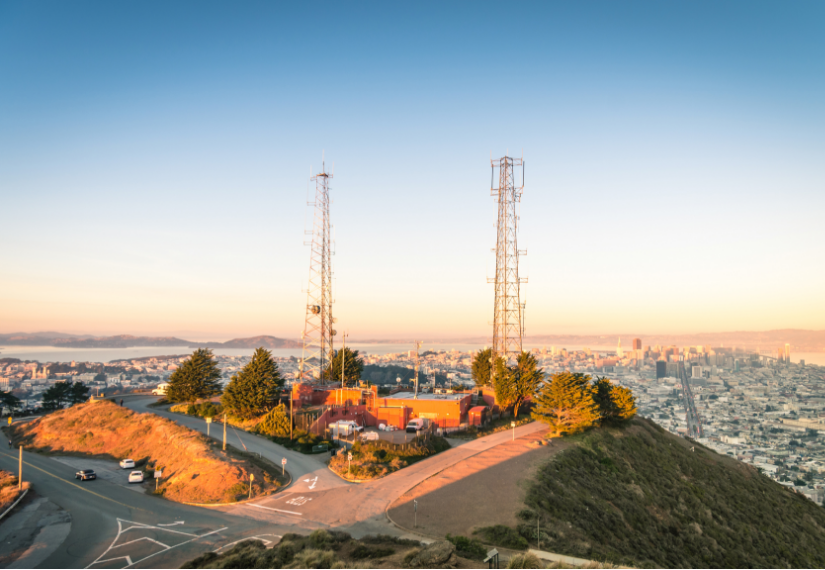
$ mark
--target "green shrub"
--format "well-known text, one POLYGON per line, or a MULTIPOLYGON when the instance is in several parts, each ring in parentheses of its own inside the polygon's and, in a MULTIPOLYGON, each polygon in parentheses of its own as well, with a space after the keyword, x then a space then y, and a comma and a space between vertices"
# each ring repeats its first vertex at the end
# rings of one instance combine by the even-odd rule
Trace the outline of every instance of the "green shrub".
POLYGON ((482 560, 486 557, 487 549, 478 539, 472 539, 459 535, 454 536, 450 534, 448 534, 444 537, 455 545, 458 555, 467 558, 482 560))
POLYGON ((390 548, 372 547, 360 543, 352 550, 351 554, 352 558, 358 559, 379 558, 394 554, 394 550, 390 548))
POLYGON ((504 525, 497 525, 481 528, 475 531, 474 534, 479 534, 486 543, 492 544, 516 550, 522 550, 528 548, 528 541, 516 530, 504 525))

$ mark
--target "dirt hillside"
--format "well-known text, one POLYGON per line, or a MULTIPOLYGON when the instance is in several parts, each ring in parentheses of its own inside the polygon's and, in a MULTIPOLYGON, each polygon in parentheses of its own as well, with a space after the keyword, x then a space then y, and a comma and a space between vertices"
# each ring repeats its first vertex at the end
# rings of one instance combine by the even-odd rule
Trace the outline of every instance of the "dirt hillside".
POLYGON ((166 498, 173 501, 195 503, 213 503, 230 502, 247 497, 250 473, 254 475, 253 492, 257 495, 274 491, 278 485, 272 476, 247 460, 235 458, 221 451, 220 446, 201 434, 153 414, 137 413, 107 401, 79 405, 52 413, 29 423, 15 426, 9 431, 16 447, 21 444, 28 450, 52 454, 79 454, 118 460, 130 458, 151 477, 155 468, 162 469, 163 475, 159 491, 166 498))

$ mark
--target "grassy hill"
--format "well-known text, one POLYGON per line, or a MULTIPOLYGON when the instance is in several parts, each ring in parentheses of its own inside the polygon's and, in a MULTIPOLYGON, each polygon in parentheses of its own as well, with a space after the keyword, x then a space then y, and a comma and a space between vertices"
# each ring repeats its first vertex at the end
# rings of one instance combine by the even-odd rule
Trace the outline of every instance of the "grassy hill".
POLYGON ((539 467, 526 486, 525 509, 519 513, 519 532, 535 546, 538 522, 543 549, 574 556, 642 567, 825 567, 825 509, 759 474, 754 468, 679 437, 673 436, 647 420, 637 419, 625 428, 604 428, 568 438, 573 445, 539 467))
MULTIPOLYGON (((281 466, 269 466, 256 458, 238 456, 238 451, 230 455, 221 450, 220 444, 172 421, 152 414, 138 413, 106 401, 78 405, 49 414, 29 423, 15 425, 7 430, 15 446, 24 445, 26 450, 57 455, 83 455, 116 460, 131 458, 152 478, 155 467, 164 471, 158 492, 168 499, 179 502, 198 503, 212 503, 231 502, 246 498, 249 490, 249 474, 254 475, 253 491, 256 496, 275 491, 282 483, 279 479, 281 466)), ((147 483, 153 491, 155 484, 147 483)))

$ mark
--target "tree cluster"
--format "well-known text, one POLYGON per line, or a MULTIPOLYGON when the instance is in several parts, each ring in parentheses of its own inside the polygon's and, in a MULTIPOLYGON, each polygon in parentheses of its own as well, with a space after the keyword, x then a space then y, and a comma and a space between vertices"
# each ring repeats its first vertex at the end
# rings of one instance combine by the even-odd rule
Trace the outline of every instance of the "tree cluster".
POLYGON ((327 381, 334 382, 340 382, 342 379, 342 361, 343 363, 343 386, 348 387, 357 385, 363 372, 364 367, 363 360, 359 355, 359 351, 345 347, 341 350, 336 351, 327 368, 324 374, 327 381))
POLYGON ((536 405, 532 412, 533 417, 548 424, 556 435, 575 434, 597 425, 622 423, 634 417, 637 410, 631 390, 614 384, 608 378, 598 377, 594 380, 591 376, 580 373, 562 372, 552 375, 549 381, 538 391, 535 400, 536 405))
POLYGON ((522 352, 518 357, 514 365, 508 366, 504 359, 499 356, 493 364, 492 349, 482 349, 477 353, 472 364, 472 375, 477 386, 492 386, 495 391, 497 402, 504 407, 513 407, 514 416, 518 417, 519 408, 524 402, 535 394, 541 385, 545 373, 538 368, 538 364, 534 356, 528 352, 522 352))
POLYGON ((75 404, 85 402, 89 396, 90 389, 81 382, 56 382, 42 394, 42 408, 46 410, 54 410, 62 408, 64 404, 75 404))
POLYGON ((223 394, 221 401, 223 407, 237 417, 248 419, 253 418, 265 413, 276 405, 279 400, 284 381, 270 351, 261 347, 256 349, 250 362, 237 374, 232 377, 223 394))
POLYGON ((21 407, 21 403, 20 399, 13 395, 12 392, 5 392, 0 389, 0 409, 4 408, 7 409, 9 414, 12 414, 21 407))

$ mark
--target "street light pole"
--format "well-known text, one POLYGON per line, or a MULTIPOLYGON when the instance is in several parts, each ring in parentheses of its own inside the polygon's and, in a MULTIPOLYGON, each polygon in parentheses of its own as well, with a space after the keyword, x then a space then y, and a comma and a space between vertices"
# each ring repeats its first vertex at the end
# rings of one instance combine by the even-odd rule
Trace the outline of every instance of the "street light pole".
POLYGON ((227 434, 226 430, 227 416, 226 412, 224 413, 223 432, 223 451, 226 451, 226 444, 227 434))
POLYGON ((23 484, 22 472, 23 460, 23 447, 22 444, 19 448, 19 474, 18 478, 19 482, 19 490, 22 490, 23 484))

